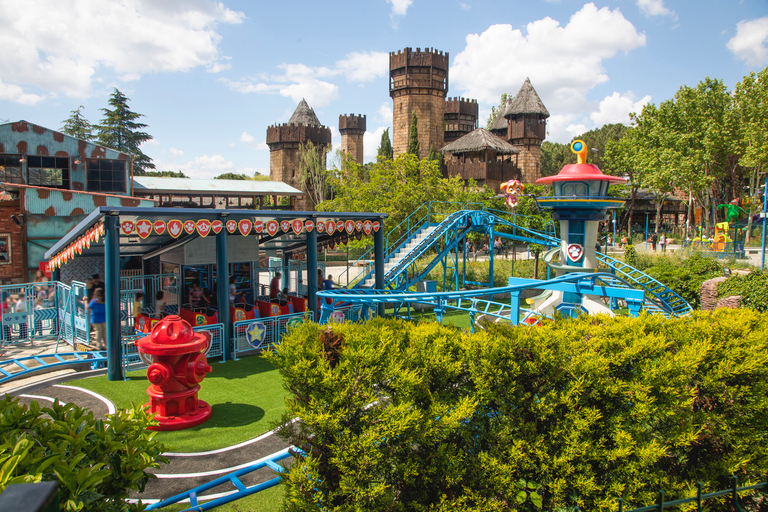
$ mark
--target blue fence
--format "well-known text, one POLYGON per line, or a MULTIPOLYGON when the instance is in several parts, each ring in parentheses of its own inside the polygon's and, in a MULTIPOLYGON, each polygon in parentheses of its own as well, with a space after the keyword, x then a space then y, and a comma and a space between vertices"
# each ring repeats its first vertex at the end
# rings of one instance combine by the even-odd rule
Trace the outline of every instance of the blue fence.
POLYGON ((233 323, 234 349, 234 358, 245 353, 267 348, 278 342, 289 329, 304 322, 313 320, 313 313, 309 311, 277 316, 240 321, 233 323))

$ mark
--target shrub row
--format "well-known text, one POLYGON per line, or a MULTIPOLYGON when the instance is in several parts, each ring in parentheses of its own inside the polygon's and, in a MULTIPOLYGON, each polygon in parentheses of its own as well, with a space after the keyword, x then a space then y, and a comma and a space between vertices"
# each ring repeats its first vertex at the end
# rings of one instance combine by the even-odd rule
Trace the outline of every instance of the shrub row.
POLYGON ((624 497, 626 509, 652 503, 661 487, 669 499, 695 494, 695 482, 702 481, 707 492, 727 488, 731 474, 738 473, 743 483, 763 478, 768 461, 768 354, 765 349, 768 315, 749 310, 719 310, 712 315, 700 313, 679 321, 644 315, 638 318, 583 317, 533 328, 500 326, 472 335, 432 323, 412 324, 396 320, 377 319, 363 325, 333 325, 331 334, 313 323, 295 329, 267 358, 278 368, 291 394, 280 435, 309 454, 295 462, 286 477, 285 510, 495 511, 500 510, 615 510, 617 498, 624 497))
POLYGON ((725 281, 718 284, 717 292, 719 298, 737 295, 741 296, 741 302, 743 306, 753 308, 759 311, 764 311, 768 310, 768 272, 762 271, 754 271, 749 274, 744 276, 737 274, 733 274, 725 281))

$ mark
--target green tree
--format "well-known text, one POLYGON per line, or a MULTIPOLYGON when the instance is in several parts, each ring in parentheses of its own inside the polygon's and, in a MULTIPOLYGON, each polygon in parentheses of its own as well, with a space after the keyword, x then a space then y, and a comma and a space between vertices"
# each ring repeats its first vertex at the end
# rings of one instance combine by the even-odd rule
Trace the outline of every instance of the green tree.
POLYGON ((542 176, 552 176, 558 174, 564 165, 576 162, 576 158, 570 150, 569 145, 547 141, 543 141, 541 147, 541 165, 540 167, 542 176))
POLYGON ((498 107, 493 106, 486 123, 486 129, 490 129, 491 125, 493 124, 497 117, 504 108, 508 100, 515 97, 515 94, 502 93, 498 107))
POLYGON ((380 145, 378 149, 377 156, 377 160, 392 160, 394 155, 393 152, 393 148, 390 140, 389 131, 389 127, 382 132, 380 145))
POLYGON ((186 178, 190 178, 181 171, 172 171, 166 170, 164 171, 146 171, 142 174, 145 176, 156 177, 165 177, 186 178))
POLYGON ((77 109, 70 112, 70 116, 62 125, 61 131, 78 139, 87 141, 91 141, 95 139, 95 135, 93 134, 94 126, 83 117, 81 110, 84 108, 81 104, 77 109))
POLYGON ((418 118, 415 111, 412 114, 412 116, 409 133, 409 141, 407 153, 414 155, 418 158, 420 150, 419 143, 418 132, 418 128, 417 124, 418 118))
MULTIPOLYGON (((734 92, 734 108, 736 117, 740 120, 743 145, 743 151, 739 163, 749 170, 749 203, 744 205, 749 208, 750 213, 754 213, 759 207, 759 188, 762 181, 762 177, 768 169, 768 121, 768 67, 757 73, 753 72, 746 76, 738 83, 734 92)), ((747 223, 747 242, 749 241, 752 225, 752 215, 749 215, 747 223)))
POLYGON ((104 146, 133 155, 133 175, 142 175, 146 169, 155 169, 152 159, 141 151, 140 145, 154 138, 141 130, 149 125, 135 121, 144 115, 131 111, 128 105, 129 99, 124 95, 116 87, 108 102, 112 109, 104 108, 100 110, 105 114, 100 124, 96 126, 98 138, 98 143, 104 146))
POLYGON ((331 150, 331 146, 315 146, 311 141, 299 145, 299 168, 297 178, 315 208, 324 201, 332 197, 332 187, 331 180, 332 172, 327 169, 326 163, 327 153, 331 150))
POLYGON ((253 179, 248 176, 244 174, 240 174, 229 172, 214 177, 214 179, 237 180, 248 180, 253 179))

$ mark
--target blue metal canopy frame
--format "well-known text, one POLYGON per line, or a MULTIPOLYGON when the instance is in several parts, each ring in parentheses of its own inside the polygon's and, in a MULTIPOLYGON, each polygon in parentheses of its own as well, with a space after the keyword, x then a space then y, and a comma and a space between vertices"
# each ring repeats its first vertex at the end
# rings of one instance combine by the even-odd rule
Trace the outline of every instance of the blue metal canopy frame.
MULTIPOLYGON (((245 210, 186 208, 102 207, 96 209, 45 253, 45 258, 49 259, 66 248, 99 223, 104 222, 104 236, 78 254, 85 256, 105 256, 105 297, 107 304, 119 304, 120 256, 141 255, 157 255, 166 250, 184 245, 197 238, 197 233, 183 234, 175 239, 166 231, 159 235, 154 230, 145 238, 130 234, 131 243, 127 243, 129 237, 120 232, 120 217, 139 217, 153 222, 176 220, 183 222, 190 220, 220 220, 225 223, 230 220, 254 219, 283 221, 299 219, 305 223, 310 220, 316 225, 319 219, 378 221, 380 228, 373 233, 377 286, 383 280, 384 250, 383 229, 387 213, 316 212, 275 210, 245 210)), ((121 357, 119 308, 108 306, 106 315, 108 380, 120 380, 124 379, 121 357)), ((229 266, 227 238, 230 234, 225 228, 213 236, 216 240, 217 288, 218 304, 227 304, 229 295, 227 270, 229 266)), ((251 232, 247 236, 259 236, 260 247, 284 251, 293 249, 297 246, 296 233, 287 231, 270 236, 266 231, 262 233, 251 232)), ((308 270, 317 267, 318 234, 316 229, 308 231, 304 228, 299 236, 304 238, 307 249, 308 270)), ((308 271, 307 279, 309 308, 318 319, 319 315, 316 292, 318 287, 317 276, 314 271, 308 271)), ((231 337, 229 321, 222 321, 226 358, 231 357, 231 337)), ((345 231, 337 231, 335 236, 324 235, 324 239, 346 236, 345 231)))

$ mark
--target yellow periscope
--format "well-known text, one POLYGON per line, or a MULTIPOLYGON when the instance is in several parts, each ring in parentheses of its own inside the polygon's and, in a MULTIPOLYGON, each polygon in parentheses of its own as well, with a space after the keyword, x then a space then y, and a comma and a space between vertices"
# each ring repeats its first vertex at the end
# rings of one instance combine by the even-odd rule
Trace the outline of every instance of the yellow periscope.
POLYGON ((586 145, 583 141, 579 140, 574 140, 571 145, 571 151, 577 155, 577 164, 587 164, 587 149, 586 145))

